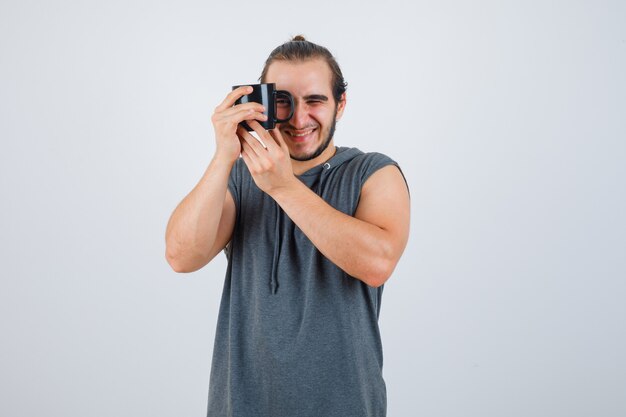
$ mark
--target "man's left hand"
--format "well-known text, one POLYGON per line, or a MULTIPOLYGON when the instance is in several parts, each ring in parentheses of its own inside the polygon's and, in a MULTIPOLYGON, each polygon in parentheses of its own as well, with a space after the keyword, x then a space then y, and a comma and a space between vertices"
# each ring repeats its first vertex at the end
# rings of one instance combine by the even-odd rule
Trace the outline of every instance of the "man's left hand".
POLYGON ((289 150, 278 128, 268 131, 263 128, 256 120, 251 120, 246 122, 256 133, 260 137, 261 142, 257 139, 249 132, 240 125, 237 129, 237 134, 240 140, 242 148, 242 156, 257 186, 263 191, 270 195, 274 191, 281 188, 290 186, 296 178, 293 173, 289 150))

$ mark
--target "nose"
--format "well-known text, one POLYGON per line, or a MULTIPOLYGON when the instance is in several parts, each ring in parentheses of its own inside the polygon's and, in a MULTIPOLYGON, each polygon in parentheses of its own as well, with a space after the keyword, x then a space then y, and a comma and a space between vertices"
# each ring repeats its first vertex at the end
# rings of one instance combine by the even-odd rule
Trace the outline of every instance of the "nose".
POLYGON ((311 124, 311 122, 306 104, 295 102, 294 114, 290 120, 290 124, 297 129, 305 128, 311 124))

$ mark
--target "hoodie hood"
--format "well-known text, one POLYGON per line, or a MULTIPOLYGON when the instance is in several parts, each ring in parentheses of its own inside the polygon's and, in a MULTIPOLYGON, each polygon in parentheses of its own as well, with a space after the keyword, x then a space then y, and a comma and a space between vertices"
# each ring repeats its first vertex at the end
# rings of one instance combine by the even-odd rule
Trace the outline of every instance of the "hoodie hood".
MULTIPOLYGON (((336 147, 336 153, 324 163, 311 168, 297 177, 317 194, 320 195, 319 186, 324 183, 324 177, 328 175, 339 166, 359 155, 364 153, 357 148, 341 147, 336 147)), ((276 294, 278 290, 278 269, 282 240, 284 218, 286 215, 280 206, 277 203, 275 234, 274 249, 271 276, 270 279, 270 290, 272 294, 276 294)))

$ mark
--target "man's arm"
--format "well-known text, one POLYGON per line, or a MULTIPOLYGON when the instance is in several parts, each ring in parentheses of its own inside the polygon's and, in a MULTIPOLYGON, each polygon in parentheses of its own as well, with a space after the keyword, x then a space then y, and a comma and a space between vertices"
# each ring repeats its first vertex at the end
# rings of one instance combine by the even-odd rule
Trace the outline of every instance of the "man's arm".
POLYGON ((390 277, 408 241, 410 209, 408 189, 400 170, 395 167, 384 167, 372 174, 362 187, 360 200, 354 217, 335 209, 295 177, 291 163, 289 149, 277 128, 266 132, 256 120, 248 123, 264 141, 265 146, 242 128, 237 129, 241 138, 242 156, 257 186, 275 200, 322 254, 347 273, 373 287, 379 287, 390 277))
POLYGON ((176 272, 190 272, 200 269, 214 258, 230 240, 234 227, 236 210, 233 198, 227 188, 229 174, 241 151, 241 146, 236 132, 240 121, 266 120, 262 105, 252 102, 234 105, 237 99, 252 92, 252 87, 242 86, 230 92, 221 104, 217 106, 211 119, 215 130, 216 150, 212 160, 200 181, 176 208, 169 220, 166 230, 166 259, 176 272))
POLYGON ((405 180, 397 167, 387 166, 380 169, 370 176, 363 186, 358 207, 353 217, 339 211, 332 207, 300 181, 295 181, 288 187, 281 187, 271 191, 271 195, 294 222, 319 250, 322 254, 347 273, 373 287, 378 287, 386 282, 391 275, 405 248, 408 240, 410 217, 410 200, 405 180))
POLYGON ((214 158, 201 179, 191 192, 184 198, 174 211, 169 220, 166 231, 166 260, 176 272, 192 272, 201 268, 211 261, 226 245, 232 236, 236 214, 234 200, 227 188, 228 178, 232 163, 214 158))

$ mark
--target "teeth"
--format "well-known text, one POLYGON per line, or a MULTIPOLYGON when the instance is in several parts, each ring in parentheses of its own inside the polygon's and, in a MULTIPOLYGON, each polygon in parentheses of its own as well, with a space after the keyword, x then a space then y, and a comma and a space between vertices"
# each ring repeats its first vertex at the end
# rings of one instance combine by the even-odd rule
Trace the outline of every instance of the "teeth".
POLYGON ((310 129, 312 130, 306 131, 307 132, 297 134, 292 132, 291 135, 296 137, 300 137, 305 136, 311 133, 314 129, 310 129))

